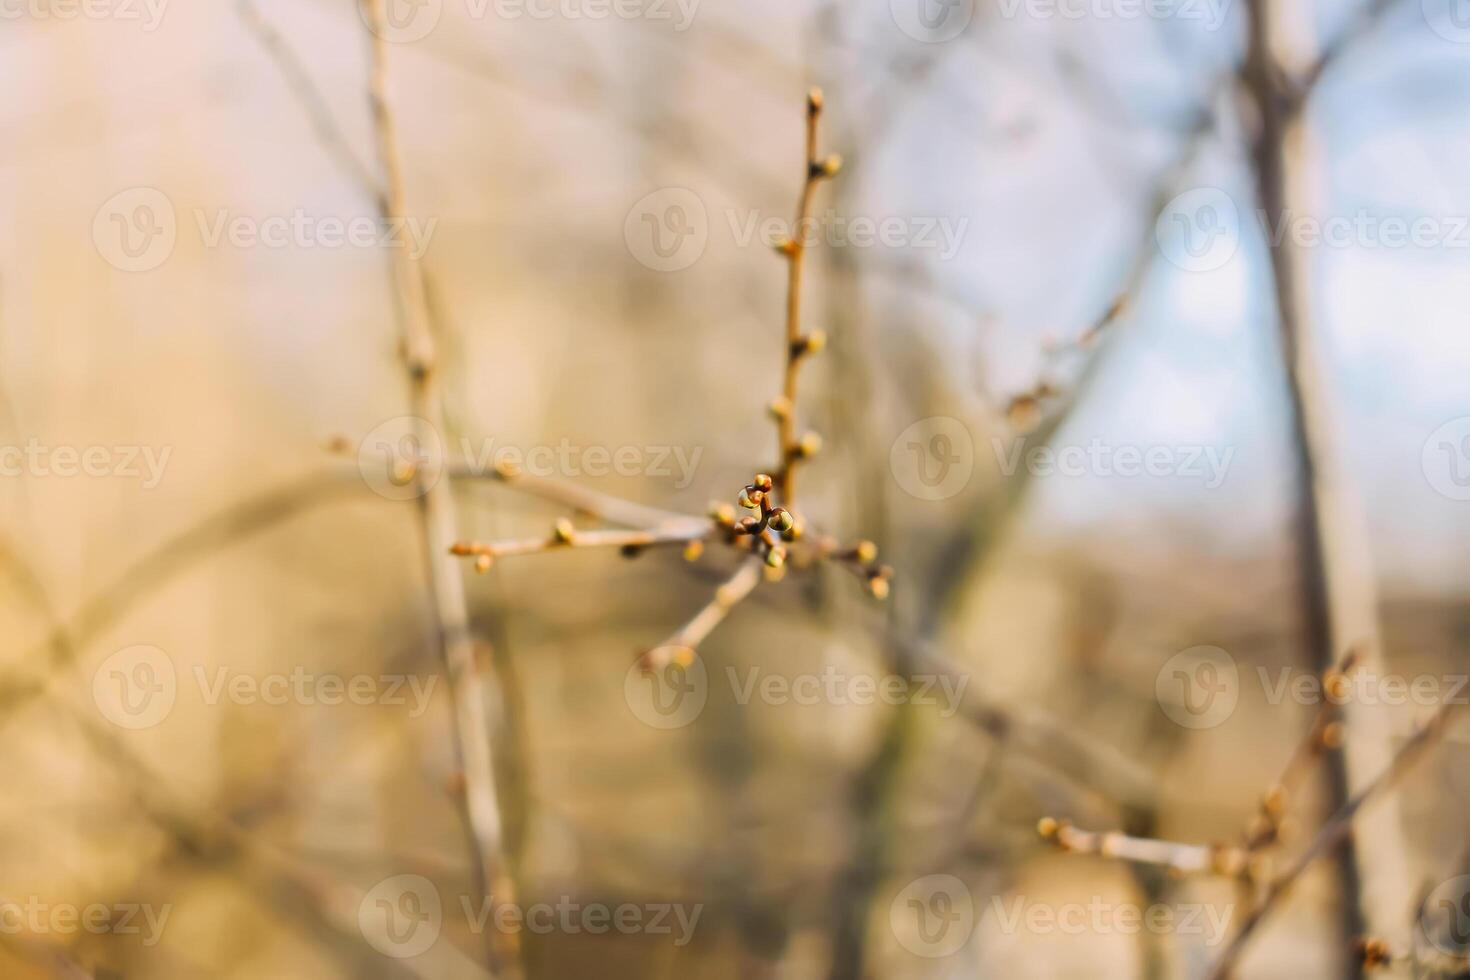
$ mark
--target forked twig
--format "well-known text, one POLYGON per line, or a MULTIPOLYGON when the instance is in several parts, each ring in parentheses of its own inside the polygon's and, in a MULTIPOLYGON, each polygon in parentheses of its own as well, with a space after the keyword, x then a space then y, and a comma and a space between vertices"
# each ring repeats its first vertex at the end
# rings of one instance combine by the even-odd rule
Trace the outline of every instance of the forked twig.
POLYGON ((1354 818, 1373 799, 1394 786, 1442 736, 1460 702, 1451 701, 1442 705, 1425 725, 1408 739, 1392 757, 1389 765, 1338 810, 1317 833, 1298 857, 1268 884, 1260 901, 1246 918, 1209 973, 1209 980, 1225 980, 1258 928, 1273 911, 1311 864, 1350 835, 1354 818))

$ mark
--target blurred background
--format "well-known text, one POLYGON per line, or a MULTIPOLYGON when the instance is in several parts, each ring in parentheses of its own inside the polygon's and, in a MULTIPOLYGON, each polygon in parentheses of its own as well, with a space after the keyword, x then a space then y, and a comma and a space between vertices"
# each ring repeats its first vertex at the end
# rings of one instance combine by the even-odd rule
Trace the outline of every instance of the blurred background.
MULTIPOLYGON (((1437 703, 1466 701, 1470 550, 1470 274, 1470 6, 1460 0, 391 0, 377 25, 351 0, 0 0, 0 428, 0 709, 6 776, 0 807, 0 976, 120 978, 489 978, 487 947, 512 948, 527 977, 1207 977, 1261 897, 1232 876, 1068 852, 1037 834, 1039 819, 1200 845, 1243 846, 1262 797, 1306 744, 1272 837, 1246 849, 1262 886, 1386 765, 1437 703), (443 406, 431 432, 457 538, 540 539, 569 510, 495 478, 497 462, 653 507, 701 516, 775 462, 767 403, 780 390, 787 267, 770 246, 793 230, 809 86, 825 91, 819 151, 843 156, 842 172, 816 186, 801 322, 829 339, 804 371, 796 416, 824 442, 800 473, 801 518, 846 542, 871 539, 894 574, 886 602, 832 561, 759 585, 701 645, 674 701, 634 663, 691 619, 741 561, 717 540, 694 562, 669 549, 528 554, 462 573, 495 774, 508 920, 481 894, 440 637, 441 561, 394 459, 424 435, 405 362, 395 268, 423 275, 443 406), (383 220, 381 135, 369 103, 375 43, 402 172, 401 220, 383 220), (1352 650, 1361 682, 1335 711, 1315 678, 1352 650)), ((1274 906, 1236 964, 1237 977, 1357 976, 1354 938, 1382 938, 1399 976, 1451 976, 1468 968, 1470 764, 1453 730, 1274 906)))

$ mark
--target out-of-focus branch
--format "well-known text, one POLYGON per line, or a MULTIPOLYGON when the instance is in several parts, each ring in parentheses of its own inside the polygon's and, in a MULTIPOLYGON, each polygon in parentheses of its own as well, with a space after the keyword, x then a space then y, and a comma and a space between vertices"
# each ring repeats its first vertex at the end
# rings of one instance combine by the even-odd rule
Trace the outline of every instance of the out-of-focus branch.
POLYGON ((381 196, 382 190, 376 177, 353 149, 322 94, 302 62, 286 40, 263 15, 254 0, 239 0, 236 10, 245 26, 257 39, 275 63, 290 90, 304 109, 321 145, 362 190, 376 200, 381 196))
POLYGON ((618 548, 632 556, 652 546, 699 542, 713 533, 717 526, 712 522, 692 523, 686 527, 661 530, 576 530, 569 521, 561 520, 555 524, 552 535, 546 537, 484 542, 469 541, 457 542, 450 549, 453 556, 474 557, 476 571, 487 571, 496 559, 512 556, 543 553, 550 551, 584 548, 618 548))
POLYGON ((1373 34, 1394 10, 1406 5, 1406 0, 1365 0, 1361 8, 1350 20, 1349 24, 1323 50, 1307 70, 1297 87, 1304 98, 1310 95, 1326 72, 1347 52, 1373 34))
POLYGON ((1286 811, 1300 784, 1306 777, 1313 762, 1321 759, 1326 752, 1340 749, 1342 744, 1341 704, 1347 693, 1347 685, 1361 658, 1357 650, 1352 652, 1322 677, 1323 690, 1328 696, 1324 698, 1309 730, 1297 744, 1279 779, 1263 794, 1255 821, 1246 834, 1246 845, 1252 851, 1260 850, 1279 840, 1286 811))
POLYGON ((1400 747, 1383 770, 1337 810, 1296 859, 1270 882, 1261 901, 1244 921, 1209 973, 1209 980, 1226 980, 1258 928, 1275 909, 1313 862, 1352 837, 1353 820, 1365 806, 1390 789, 1441 739, 1460 703, 1449 702, 1442 705, 1427 723, 1400 747))
MULTIPOLYGON (((505 861, 501 815, 490 744, 491 728, 486 709, 486 695, 469 622, 461 567, 448 552, 458 537, 451 477, 432 480, 420 472, 418 499, 429 577, 452 702, 456 754, 464 777, 463 815, 475 864, 474 878, 478 901, 514 905, 515 885, 505 861)), ((436 350, 422 272, 409 249, 392 249, 392 267, 412 409, 420 425, 446 432, 436 350)), ((368 28, 370 63, 368 94, 384 183, 380 206, 383 218, 391 224, 405 218, 403 170, 395 123, 387 92, 386 0, 360 0, 368 28)), ((514 980, 521 975, 516 935, 492 929, 485 937, 485 953, 490 973, 514 980)))
POLYGON ((500 465, 487 470, 464 462, 455 462, 446 467, 447 474, 456 480, 490 479, 499 482, 516 491, 567 507, 586 516, 631 528, 654 529, 700 521, 697 517, 676 511, 644 505, 613 495, 589 489, 562 479, 532 475, 512 466, 500 465))
POLYGON ((1095 832, 1083 830, 1051 818, 1044 818, 1037 827, 1041 836, 1065 852, 1084 855, 1091 855, 1166 868, 1180 874, 1206 874, 1234 876, 1244 873, 1248 865, 1249 855, 1243 848, 1221 845, 1202 845, 1139 837, 1113 832, 1095 832))
MULTIPOLYGON (((1331 408, 1314 330, 1311 271, 1304 254, 1287 235, 1269 246, 1295 472, 1295 532, 1303 642, 1312 670, 1327 673, 1345 649, 1358 649, 1364 670, 1381 677, 1384 673, 1371 558, 1356 500, 1335 452, 1331 408)), ((1309 60, 1312 38, 1280 31, 1288 10, 1277 0, 1252 0, 1248 7, 1249 44, 1240 79, 1253 107, 1257 127, 1251 155, 1259 206, 1272 224, 1298 213, 1313 213, 1318 188, 1303 107, 1282 65, 1309 60)), ((1337 948, 1346 952, 1353 939, 1369 931, 1391 938, 1403 898, 1412 888, 1396 801, 1390 800, 1372 815, 1366 834, 1347 841, 1337 855, 1336 869, 1342 914, 1337 948), (1363 852, 1371 841, 1372 856, 1363 852)), ((1350 702, 1344 708, 1344 749, 1328 757, 1327 778, 1330 806, 1341 807, 1387 764, 1387 747, 1371 737, 1354 737, 1364 723, 1362 708, 1350 702)), ((1358 976, 1358 964, 1344 958, 1343 976, 1358 976)))
MULTIPOLYGON (((1085 332, 1091 338, 1082 367, 1067 387, 1052 391, 1028 437, 1032 444, 1045 445, 1055 436, 1102 369, 1111 341, 1111 330, 1105 329, 1127 310, 1127 303, 1138 291, 1151 268, 1157 251, 1154 227, 1193 164, 1208 135, 1214 131, 1216 86, 1210 89, 1212 101, 1201 107, 1182 140, 1179 152, 1157 180, 1141 230, 1141 239, 1105 312, 1085 332)), ((938 561, 936 580, 946 584, 929 602, 924 614, 928 629, 954 598, 974 593, 973 586, 983 573, 985 565, 1030 487, 1030 473, 1023 467, 982 496, 969 518, 947 542, 938 561)))
MULTIPOLYGON (((276 907, 286 895, 302 914, 290 918, 310 940, 329 943, 363 969, 382 957, 363 949, 363 938, 377 941, 380 947, 391 943, 391 937, 371 916, 357 922, 358 895, 328 876, 315 873, 224 816, 179 800, 163 779, 94 717, 75 710, 59 698, 53 705, 68 716, 94 750, 128 788, 140 814, 168 838, 178 850, 192 854, 210 853, 217 842, 225 842, 250 861, 240 883, 257 894, 263 907, 276 907)), ((67 663, 77 659, 72 638, 58 619, 52 601, 31 565, 0 539, 0 565, 50 630, 53 644, 67 651, 67 663)), ((423 961, 389 967, 390 975, 431 980, 445 964, 423 961)), ((450 951, 447 957, 474 976, 482 975, 479 967, 450 951)))
POLYGON ((752 557, 743 561, 732 575, 716 589, 711 599, 681 628, 645 655, 642 662, 645 669, 656 670, 665 665, 670 659, 688 655, 687 651, 694 651, 726 617, 733 608, 749 596, 761 579, 763 564, 760 558, 752 557))

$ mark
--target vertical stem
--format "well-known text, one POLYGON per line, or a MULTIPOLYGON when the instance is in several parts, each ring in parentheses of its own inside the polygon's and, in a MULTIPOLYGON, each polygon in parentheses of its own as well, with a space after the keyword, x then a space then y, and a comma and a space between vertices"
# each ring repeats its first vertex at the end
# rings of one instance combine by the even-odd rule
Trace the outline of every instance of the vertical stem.
MULTIPOLYGON (((418 502, 437 628, 451 693, 455 749, 464 780, 461 811, 474 864, 473 881, 481 908, 486 901, 514 902, 514 888, 504 862, 501 818, 491 752, 485 693, 470 629, 460 563, 450 555, 450 547, 458 538, 450 474, 420 467, 415 476, 420 482, 418 502)), ((443 406, 424 280, 416 259, 407 249, 392 250, 392 266, 412 410, 424 432, 422 442, 427 445, 445 431, 443 406)), ((394 119, 387 100, 386 47, 383 37, 386 0, 360 0, 369 25, 371 57, 369 95, 379 158, 385 183, 379 206, 383 218, 391 223, 404 218, 403 173, 394 119)), ((484 938, 486 960, 492 976, 514 979, 520 975, 515 936, 487 928, 484 938)))
MULTIPOLYGON (((1311 323, 1310 284, 1303 256, 1286 233, 1269 247, 1288 398, 1296 474, 1296 542, 1304 638, 1312 669, 1320 674, 1333 666, 1351 646, 1361 652, 1363 670, 1382 674, 1376 590, 1356 504, 1333 453, 1331 417, 1311 323)), ((1301 91, 1284 71, 1273 28, 1283 25, 1289 10, 1265 0, 1252 0, 1249 9, 1250 44, 1241 79, 1258 115, 1259 130, 1252 154, 1259 204, 1270 227, 1284 227, 1313 190, 1303 160, 1308 146, 1301 91)), ((1341 908, 1337 946, 1344 976, 1360 976, 1359 966, 1349 954, 1351 941, 1368 927, 1393 932, 1403 904, 1411 894, 1396 799, 1376 810, 1360 836, 1346 838, 1334 858, 1341 908), (1366 854, 1361 844, 1371 840, 1373 853, 1366 854)), ((1326 755, 1329 808, 1338 809, 1389 760, 1391 752, 1370 736, 1353 737, 1364 729, 1360 707, 1348 702, 1344 707, 1347 737, 1343 750, 1326 755)), ((1314 60, 1298 50, 1296 61, 1314 60)))
POLYGON ((795 416, 799 370, 804 354, 800 322, 802 277, 808 228, 811 223, 811 209, 816 185, 825 176, 830 176, 817 156, 818 125, 823 107, 823 97, 820 89, 813 89, 807 97, 804 178, 796 212, 795 225, 785 247, 788 264, 788 283, 785 324, 786 355, 781 400, 775 414, 777 422, 779 463, 774 481, 781 503, 788 508, 794 507, 794 467, 800 453, 795 416))

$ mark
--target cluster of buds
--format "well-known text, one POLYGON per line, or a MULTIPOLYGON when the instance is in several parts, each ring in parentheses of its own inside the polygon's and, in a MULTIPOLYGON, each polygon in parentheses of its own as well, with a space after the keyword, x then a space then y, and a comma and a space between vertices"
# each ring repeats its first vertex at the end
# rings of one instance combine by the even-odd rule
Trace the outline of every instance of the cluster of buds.
POLYGON ((777 573, 784 567, 787 555, 786 543, 801 537, 802 525, 790 511, 773 503, 774 480, 768 474, 758 474, 751 483, 742 488, 736 503, 743 509, 756 511, 758 516, 747 516, 737 519, 735 510, 727 505, 718 505, 711 514, 717 522, 728 528, 733 538, 747 538, 763 557, 767 568, 777 573))

